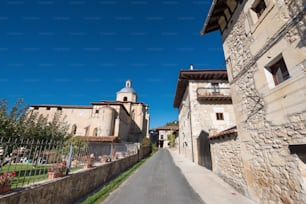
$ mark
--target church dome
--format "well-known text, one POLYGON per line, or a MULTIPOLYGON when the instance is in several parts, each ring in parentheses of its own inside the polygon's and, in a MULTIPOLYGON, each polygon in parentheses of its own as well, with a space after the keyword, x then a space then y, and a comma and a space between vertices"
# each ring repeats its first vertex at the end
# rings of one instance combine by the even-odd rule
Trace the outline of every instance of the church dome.
POLYGON ((129 80, 126 81, 126 86, 119 91, 122 93, 132 93, 136 94, 136 92, 131 86, 131 81, 129 80))
POLYGON ((127 93, 136 93, 136 92, 133 88, 129 87, 125 87, 121 89, 120 92, 127 93))

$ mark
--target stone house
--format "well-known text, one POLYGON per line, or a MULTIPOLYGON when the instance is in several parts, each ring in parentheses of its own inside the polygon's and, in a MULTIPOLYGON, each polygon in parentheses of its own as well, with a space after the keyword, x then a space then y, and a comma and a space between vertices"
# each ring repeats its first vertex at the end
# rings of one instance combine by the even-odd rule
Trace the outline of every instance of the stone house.
MULTIPOLYGON (((306 203, 305 181, 306 169, 306 84, 306 31, 305 0, 256 0, 242 1, 238 0, 228 1, 214 0, 201 32, 203 34, 217 30, 221 31, 227 71, 232 92, 232 97, 237 123, 238 136, 231 136, 226 140, 221 138, 217 143, 214 139, 211 146, 223 152, 218 160, 234 160, 237 165, 232 165, 230 169, 224 166, 223 178, 233 177, 229 182, 239 190, 254 200, 263 203, 306 203)), ((215 135, 215 140, 219 136, 215 135)))
MULTIPOLYGON (((157 139, 159 144, 161 144, 162 141, 162 147, 165 148, 169 148, 170 145, 171 147, 170 141, 168 137, 170 135, 175 135, 175 137, 178 133, 179 127, 176 125, 164 125, 166 126, 156 127, 158 128, 153 128, 151 131, 155 132, 158 139, 157 139)), ((178 145, 176 144, 175 144, 173 145, 178 145)))
POLYGON ((137 94, 131 86, 131 80, 126 80, 126 86, 117 93, 116 101, 106 101, 92 102, 90 106, 66 105, 53 105, 49 104, 39 105, 32 105, 29 110, 33 113, 37 113, 46 116, 50 119, 56 114, 60 114, 65 117, 65 121, 69 124, 70 128, 69 132, 74 136, 86 137, 92 141, 96 140, 100 142, 103 137, 106 141, 110 140, 104 137, 114 137, 111 141, 118 139, 121 141, 134 142, 141 142, 143 138, 148 136, 149 122, 148 106, 141 102, 137 102, 137 94))
POLYGON ((179 148, 179 152, 189 158, 194 162, 210 169, 212 168, 210 148, 209 140, 208 138, 209 134, 227 129, 231 127, 235 126, 235 121, 229 85, 226 70, 194 70, 192 66, 190 70, 182 70, 179 74, 173 106, 178 109, 179 131, 178 144, 179 148))

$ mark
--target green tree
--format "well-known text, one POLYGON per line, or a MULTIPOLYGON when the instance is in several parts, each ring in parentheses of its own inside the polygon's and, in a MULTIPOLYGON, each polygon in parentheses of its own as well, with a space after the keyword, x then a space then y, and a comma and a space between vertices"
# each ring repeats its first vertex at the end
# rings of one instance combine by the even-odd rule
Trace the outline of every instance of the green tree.
POLYGON ((147 145, 151 145, 150 139, 146 137, 145 136, 142 140, 142 145, 146 146, 147 145))
POLYGON ((3 99, 0 102, 0 137, 14 138, 19 137, 26 138, 62 140, 69 138, 69 134, 67 133, 69 126, 64 117, 59 113, 55 114, 51 121, 45 117, 28 109, 28 106, 23 104, 23 100, 19 99, 9 111, 7 100, 3 99))
POLYGON ((176 135, 174 134, 169 134, 168 136, 167 134, 167 139, 168 139, 170 143, 170 147, 175 147, 175 143, 176 135))
POLYGON ((167 121, 166 126, 178 126, 179 125, 178 121, 174 120, 176 121, 168 122, 167 121))

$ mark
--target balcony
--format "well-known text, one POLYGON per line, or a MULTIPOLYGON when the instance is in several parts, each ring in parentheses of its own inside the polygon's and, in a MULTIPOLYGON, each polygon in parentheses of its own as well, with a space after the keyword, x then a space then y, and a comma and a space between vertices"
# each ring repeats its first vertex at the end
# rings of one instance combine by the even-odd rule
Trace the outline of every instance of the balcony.
POLYGON ((220 103, 224 103, 229 104, 227 103, 232 103, 230 88, 223 88, 220 87, 216 88, 198 88, 197 91, 197 97, 198 101, 207 103, 214 102, 220 103))

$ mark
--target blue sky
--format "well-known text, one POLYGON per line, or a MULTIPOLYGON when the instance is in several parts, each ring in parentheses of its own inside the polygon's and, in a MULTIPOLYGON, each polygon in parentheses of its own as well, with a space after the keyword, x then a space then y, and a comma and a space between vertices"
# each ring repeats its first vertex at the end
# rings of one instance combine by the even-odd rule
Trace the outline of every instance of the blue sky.
POLYGON ((132 80, 132 85, 138 94, 138 100, 149 105, 151 118, 151 128, 163 125, 167 122, 177 120, 178 110, 173 107, 173 103, 179 71, 183 69, 188 69, 190 64, 194 65, 195 69, 219 69, 225 67, 221 36, 218 31, 201 37, 200 32, 212 1, 173 1, 143 0, 135 1, 123 0, 117 1, 99 0, 0 0, 0 98, 6 98, 11 105, 19 98, 23 98, 26 104, 90 105, 90 103, 102 100, 115 100, 116 92, 123 88, 127 79, 132 80))

